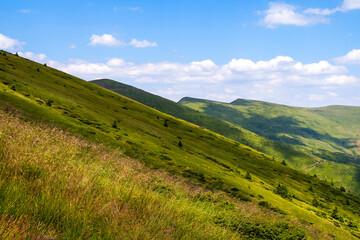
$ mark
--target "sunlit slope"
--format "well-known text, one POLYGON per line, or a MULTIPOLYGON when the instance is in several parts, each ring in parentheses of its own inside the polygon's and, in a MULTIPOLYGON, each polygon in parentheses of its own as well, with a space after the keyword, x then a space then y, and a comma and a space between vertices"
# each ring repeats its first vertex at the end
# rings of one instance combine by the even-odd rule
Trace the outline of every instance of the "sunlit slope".
POLYGON ((319 162, 308 166, 304 165, 303 170, 323 176, 329 180, 333 179, 334 183, 343 184, 359 194, 359 172, 358 167, 360 163, 358 153, 358 149, 360 126, 360 107, 333 106, 321 108, 301 108, 275 104, 265 102, 239 99, 229 104, 200 99, 188 98, 183 98, 180 103, 199 111, 222 119, 249 130, 277 142, 289 145, 296 149, 331 162, 319 162))
POLYGON ((320 160, 315 157, 293 149, 290 147, 280 143, 267 139, 245 129, 215 117, 205 114, 193 109, 172 101, 131 86, 108 79, 99 79, 99 80, 90 81, 100 86, 128 97, 160 111, 192 123, 210 130, 229 138, 237 141, 260 151, 275 158, 279 161, 283 160, 292 166, 299 168, 306 166, 311 166, 320 160))
POLYGON ((258 203, 265 201, 262 205, 272 210, 286 213, 286 217, 295 218, 313 225, 322 231, 333 235, 339 239, 352 238, 351 231, 355 236, 358 231, 357 224, 360 205, 359 199, 314 177, 307 175, 276 162, 270 157, 232 140, 155 110, 125 97, 59 71, 30 61, 8 53, 0 52, 0 106, 5 109, 15 109, 21 113, 21 118, 30 121, 38 121, 57 126, 70 132, 104 144, 120 151, 126 156, 140 160, 150 167, 164 169, 173 174, 183 176, 208 189, 220 191, 240 200, 258 203), (338 208, 338 213, 334 214, 334 207, 338 208), (319 203, 314 205, 314 198, 319 203))

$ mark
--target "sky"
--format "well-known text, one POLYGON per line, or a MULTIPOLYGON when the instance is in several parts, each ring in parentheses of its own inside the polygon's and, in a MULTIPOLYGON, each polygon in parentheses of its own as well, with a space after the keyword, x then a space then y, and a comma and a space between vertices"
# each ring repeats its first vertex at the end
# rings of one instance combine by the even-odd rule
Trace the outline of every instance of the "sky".
POLYGON ((360 106, 360 0, 297 0, 270 1, 262 0, 245 1, 241 0, 140 0, 134 1, 120 0, 94 1, 46 0, 0 0, 0 49, 16 53, 27 58, 61 70, 86 80, 108 78, 134 86, 169 99, 177 101, 186 96, 226 102, 230 102, 238 98, 251 99, 302 107, 317 107, 331 105, 347 105, 360 106))

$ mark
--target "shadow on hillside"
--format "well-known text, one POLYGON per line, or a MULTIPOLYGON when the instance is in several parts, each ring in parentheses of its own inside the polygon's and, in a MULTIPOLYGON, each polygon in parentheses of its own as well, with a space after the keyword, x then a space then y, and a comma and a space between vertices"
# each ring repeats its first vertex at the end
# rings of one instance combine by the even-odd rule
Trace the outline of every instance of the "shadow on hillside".
POLYGON ((204 113, 208 114, 233 123, 242 127, 259 135, 281 143, 293 145, 306 145, 301 140, 296 138, 296 136, 323 141, 335 143, 337 145, 344 147, 349 147, 348 139, 341 139, 335 138, 328 134, 322 134, 310 128, 301 127, 301 121, 295 119, 295 118, 284 116, 272 118, 267 118, 261 115, 253 113, 249 113, 245 114, 233 108, 218 104, 209 103, 204 109, 204 113), (289 137, 291 136, 295 136, 295 138, 289 137), (281 134, 287 134, 285 135, 279 135, 281 134))

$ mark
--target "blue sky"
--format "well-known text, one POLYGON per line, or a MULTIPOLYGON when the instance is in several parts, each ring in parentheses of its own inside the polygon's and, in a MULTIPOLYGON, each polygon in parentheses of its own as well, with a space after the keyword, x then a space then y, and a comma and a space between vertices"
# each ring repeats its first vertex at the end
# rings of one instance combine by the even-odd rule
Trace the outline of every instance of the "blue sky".
POLYGON ((228 102, 240 98, 255 99, 297 106, 322 106, 336 104, 360 106, 360 0, 282 1, 189 0, 125 1, 60 1, 0 0, 0 49, 18 53, 25 57, 51 66, 87 80, 102 78, 109 78, 129 84, 176 101, 185 96, 196 97, 228 102))

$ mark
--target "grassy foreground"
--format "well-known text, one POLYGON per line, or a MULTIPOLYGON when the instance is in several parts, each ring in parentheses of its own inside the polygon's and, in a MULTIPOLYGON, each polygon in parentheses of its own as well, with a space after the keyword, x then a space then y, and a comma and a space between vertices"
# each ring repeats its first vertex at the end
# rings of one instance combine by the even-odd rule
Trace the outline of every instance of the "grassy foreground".
POLYGON ((316 229, 298 221, 290 220, 275 212, 261 207, 254 203, 240 202, 228 197, 222 192, 213 193, 193 184, 180 177, 174 177, 162 171, 150 170, 135 160, 123 157, 120 152, 112 151, 100 145, 95 145, 56 128, 31 124, 0 110, 0 239, 42 239, 46 238, 65 239, 226 239, 253 238, 301 239, 306 236, 319 239, 331 239, 328 235, 321 234, 316 229))

